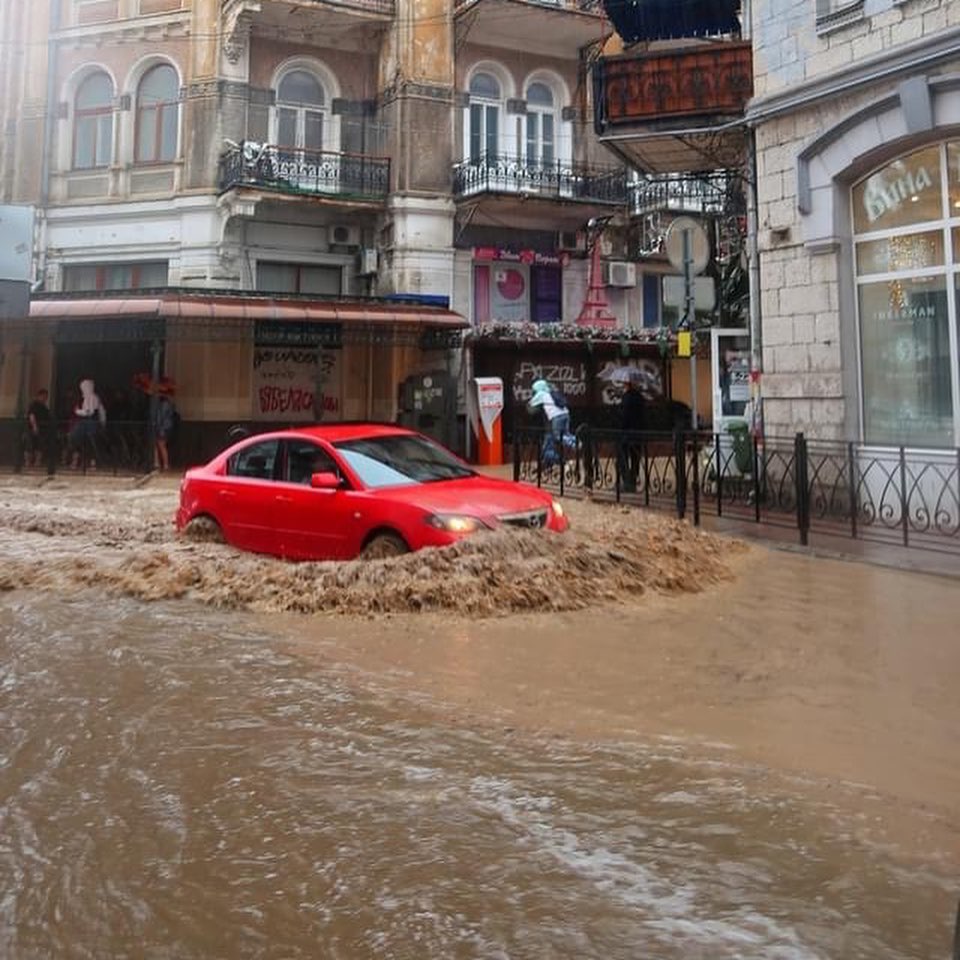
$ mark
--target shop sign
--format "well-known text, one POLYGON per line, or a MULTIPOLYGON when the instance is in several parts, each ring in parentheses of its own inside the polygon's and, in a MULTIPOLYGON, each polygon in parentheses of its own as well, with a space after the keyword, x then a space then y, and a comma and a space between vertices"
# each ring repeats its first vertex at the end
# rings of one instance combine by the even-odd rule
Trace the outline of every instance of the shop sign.
POLYGON ((292 347, 257 344, 254 349, 253 370, 254 418, 260 420, 296 422, 317 419, 338 419, 340 415, 340 351, 315 347, 292 347))
POLYGON ((257 320, 255 324, 255 343, 259 345, 320 346, 336 347, 341 345, 342 339, 341 335, 342 329, 340 324, 332 323, 316 323, 305 321, 287 321, 257 320))
POLYGON ((934 185, 934 179, 927 167, 922 164, 913 170, 907 169, 902 175, 888 181, 878 177, 871 180, 864 192, 863 202, 869 223, 873 223, 888 213, 896 211, 906 201, 915 199, 925 190, 934 185))
POLYGON ((522 263, 514 266, 497 266, 490 269, 489 292, 490 311, 493 318, 501 322, 523 322, 528 320, 530 312, 530 288, 528 267, 522 263))
POLYGON ((474 247, 474 260, 479 261, 503 261, 520 263, 529 266, 543 266, 564 267, 569 264, 570 258, 568 252, 562 252, 558 254, 546 254, 531 250, 525 250, 517 252, 495 247, 474 247))

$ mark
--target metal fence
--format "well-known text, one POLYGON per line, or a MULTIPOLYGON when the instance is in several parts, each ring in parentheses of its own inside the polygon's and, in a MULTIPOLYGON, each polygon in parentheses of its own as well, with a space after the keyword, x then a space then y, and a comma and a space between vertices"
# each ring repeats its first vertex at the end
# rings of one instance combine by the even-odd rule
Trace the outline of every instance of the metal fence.
POLYGON ((45 471, 50 476, 62 470, 93 471, 115 474, 142 474, 152 470, 154 462, 154 442, 149 423, 142 421, 108 421, 102 425, 97 422, 52 422, 38 436, 32 436, 24 420, 0 420, 0 432, 3 436, 2 445, 6 460, 16 473, 25 470, 45 471))
POLYGON ((857 443, 814 440, 803 436, 753 438, 746 434, 628 432, 582 426, 567 443, 553 445, 539 428, 519 428, 513 435, 514 478, 573 495, 589 493, 592 497, 668 511, 699 524, 703 514, 796 530, 800 543, 807 544, 812 533, 960 554, 960 449, 926 450, 870 446, 857 443))

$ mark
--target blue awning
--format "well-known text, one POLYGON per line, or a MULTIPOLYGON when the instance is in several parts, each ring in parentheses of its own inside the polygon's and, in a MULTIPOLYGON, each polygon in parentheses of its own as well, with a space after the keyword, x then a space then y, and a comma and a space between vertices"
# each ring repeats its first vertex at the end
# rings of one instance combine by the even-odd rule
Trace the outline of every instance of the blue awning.
POLYGON ((625 43, 659 40, 722 35, 740 32, 739 9, 741 0, 603 0, 607 15, 625 43))

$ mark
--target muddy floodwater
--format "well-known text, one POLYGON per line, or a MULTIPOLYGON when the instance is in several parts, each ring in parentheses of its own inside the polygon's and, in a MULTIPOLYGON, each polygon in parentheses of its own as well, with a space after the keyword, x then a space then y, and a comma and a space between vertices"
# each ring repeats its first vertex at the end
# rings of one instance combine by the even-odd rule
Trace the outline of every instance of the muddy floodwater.
MULTIPOLYGON (((453 593, 409 585, 409 576, 484 577, 485 592, 507 597, 509 578, 483 551, 348 573, 240 557, 220 545, 178 543, 168 528, 176 487, 16 482, 0 489, 0 958, 59 958, 613 958, 627 960, 867 960, 948 958, 960 883, 960 642, 960 581, 743 547, 587 506, 570 508, 586 543, 582 560, 517 547, 539 580, 505 616, 457 611, 453 593), (336 575, 353 602, 389 595, 391 604, 347 612, 331 598, 336 575), (574 601, 552 599, 547 561, 564 564, 574 601), (700 589, 686 583, 700 552, 707 575, 700 589), (310 599, 305 613, 289 600, 298 586, 310 599), (618 550, 605 540, 618 523, 625 529, 618 550), (644 564, 634 549, 665 559, 644 564), (221 588, 199 568, 220 571, 221 588)), ((495 543, 499 563, 512 549, 495 543)))

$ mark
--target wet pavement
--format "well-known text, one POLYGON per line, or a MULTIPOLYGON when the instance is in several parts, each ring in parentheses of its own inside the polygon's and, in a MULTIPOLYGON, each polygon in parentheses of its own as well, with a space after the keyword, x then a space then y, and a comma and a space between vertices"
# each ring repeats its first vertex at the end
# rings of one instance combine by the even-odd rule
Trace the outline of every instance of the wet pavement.
POLYGON ((94 577, 8 584, 0 604, 0 952, 3 958, 388 958, 892 958, 948 957, 960 872, 957 651, 953 626, 960 585, 948 580, 751 550, 735 567, 736 579, 694 594, 648 590, 633 603, 484 620, 459 616, 317 616, 218 608, 188 597, 150 602, 95 582, 140 516, 146 551, 170 536, 153 512, 171 492, 113 493, 109 525, 93 496, 63 499, 57 522, 29 531, 19 493, 6 491, 5 565, 23 564, 25 548, 54 568, 67 552, 94 577))

